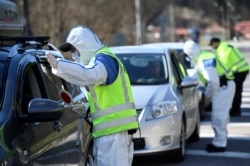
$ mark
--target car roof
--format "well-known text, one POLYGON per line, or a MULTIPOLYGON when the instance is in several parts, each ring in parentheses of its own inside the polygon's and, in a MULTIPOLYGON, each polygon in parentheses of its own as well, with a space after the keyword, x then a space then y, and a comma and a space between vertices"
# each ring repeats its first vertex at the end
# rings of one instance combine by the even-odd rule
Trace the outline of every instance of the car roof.
MULTIPOLYGON (((143 44, 143 46, 162 47, 166 47, 172 49, 183 49, 185 42, 159 42, 157 43, 147 43, 143 44)), ((212 47, 210 46, 202 46, 204 45, 200 46, 200 49, 203 50, 212 51, 212 47)))
POLYGON ((208 51, 213 51, 213 48, 210 46, 201 46, 201 48, 200 46, 201 50, 208 51))
MULTIPOLYGON (((45 58, 44 54, 47 51, 51 52, 53 55, 59 58, 64 58, 63 56, 56 47, 52 44, 48 42, 49 38, 48 36, 29 37, 21 36, 0 36, 0 58, 1 60, 14 57, 24 53, 29 52, 44 52, 40 55, 43 56, 45 58)), ((39 55, 41 54, 36 54, 39 55)))
POLYGON ((129 45, 125 46, 115 46, 109 47, 110 49, 116 53, 164 53, 169 50, 167 48, 153 47, 144 47, 140 45, 129 45))
POLYGON ((157 43, 146 43, 142 45, 145 46, 153 46, 160 47, 164 47, 172 49, 183 49, 184 45, 184 42, 159 42, 157 43))

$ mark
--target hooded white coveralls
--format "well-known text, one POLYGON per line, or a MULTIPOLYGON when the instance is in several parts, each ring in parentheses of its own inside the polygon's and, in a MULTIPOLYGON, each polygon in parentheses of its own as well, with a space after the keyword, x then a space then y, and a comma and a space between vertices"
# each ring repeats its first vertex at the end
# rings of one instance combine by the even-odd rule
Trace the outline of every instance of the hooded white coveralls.
MULTIPOLYGON (((85 86, 89 87, 99 85, 103 85, 111 83, 115 80, 118 72, 118 67, 113 59, 109 56, 101 54, 95 56, 95 52, 104 46, 93 32, 87 28, 77 27, 72 29, 67 38, 67 42, 71 44, 79 51, 80 55, 79 63, 63 59, 57 59, 57 68, 52 69, 53 73, 66 80, 70 82, 81 86, 85 86)), ((133 144, 131 135, 129 135, 127 131, 123 131, 111 135, 94 138, 94 150, 93 148, 94 164, 96 166, 131 166, 133 158, 133 144)))
POLYGON ((211 123, 213 129, 215 134, 212 141, 212 144, 217 147, 226 147, 227 145, 227 137, 228 133, 227 129, 227 125, 229 121, 229 111, 231 107, 232 102, 235 90, 235 84, 233 80, 228 80, 227 82, 227 86, 221 86, 220 88, 220 84, 218 72, 216 69, 216 65, 219 65, 215 58, 204 58, 202 54, 200 54, 200 50, 195 50, 198 49, 191 44, 189 46, 187 43, 186 48, 184 45, 184 52, 190 56, 193 60, 195 63, 197 71, 202 75, 207 82, 207 86, 201 85, 204 89, 203 90, 206 96, 211 97, 212 102, 211 123))

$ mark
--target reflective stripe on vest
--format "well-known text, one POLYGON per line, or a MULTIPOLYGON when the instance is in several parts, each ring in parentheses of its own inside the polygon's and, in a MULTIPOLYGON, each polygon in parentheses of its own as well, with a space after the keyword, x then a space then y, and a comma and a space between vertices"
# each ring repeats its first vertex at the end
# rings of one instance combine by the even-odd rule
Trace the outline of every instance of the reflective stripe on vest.
POLYGON ((129 116, 131 117, 121 118, 123 119, 118 119, 107 122, 100 124, 94 126, 94 127, 96 131, 105 129, 110 128, 116 126, 124 125, 129 123, 133 123, 133 122, 137 121, 137 117, 133 116, 129 116))
POLYGON ((227 69, 225 65, 219 60, 217 53, 214 52, 214 53, 216 56, 215 55, 216 61, 221 68, 223 69, 223 73, 221 73, 218 71, 218 67, 217 69, 217 73, 218 72, 220 77, 226 75, 224 76, 228 79, 233 79, 233 74, 231 69, 227 69))
POLYGON ((250 67, 248 63, 244 57, 239 50, 239 49, 231 45, 224 41, 221 41, 216 49, 216 51, 218 54, 221 61, 224 62, 228 69, 233 72, 241 72, 249 70, 249 66, 250 67))
POLYGON ((237 72, 242 71, 240 70, 248 66, 249 66, 247 62, 244 57, 240 56, 233 46, 232 45, 232 49, 234 53, 237 57, 238 61, 235 63, 234 64, 230 69, 234 70, 233 69, 235 65, 237 68, 236 72, 237 70, 237 72), (239 66, 238 66, 241 62, 242 64, 239 66))
POLYGON ((119 105, 108 108, 104 110, 98 110, 100 109, 96 110, 96 112, 95 113, 91 113, 91 117, 95 119, 96 118, 98 118, 102 116, 107 115, 111 113, 113 113, 121 111, 128 109, 134 108, 134 106, 135 108, 134 103, 128 103, 120 105, 119 105))

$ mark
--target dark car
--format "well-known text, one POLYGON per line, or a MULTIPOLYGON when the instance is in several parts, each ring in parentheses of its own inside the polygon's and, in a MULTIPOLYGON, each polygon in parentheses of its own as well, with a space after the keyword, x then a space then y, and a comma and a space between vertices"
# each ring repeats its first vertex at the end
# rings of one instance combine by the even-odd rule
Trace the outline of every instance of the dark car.
POLYGON ((12 37, 0 37, 0 160, 3 165, 48 165, 52 164, 59 165, 84 165, 88 161, 87 157, 91 152, 91 140, 90 125, 84 119, 82 114, 86 111, 86 99, 84 94, 81 90, 79 86, 73 85, 58 77, 52 74, 51 67, 47 61, 44 52, 49 51, 55 56, 59 58, 64 58, 54 45, 48 42, 49 37, 12 37), (80 141, 76 134, 82 134, 80 141))
POLYGON ((49 37, 23 37, 24 33, 24 27, 20 22, 17 11, 16 4, 10 1, 0 1, 0 166, 41 165, 88 165, 91 163, 92 141, 89 118, 87 117, 88 103, 85 96, 86 93, 83 88, 69 83, 62 79, 52 74, 51 68, 45 57, 45 52, 49 50, 55 57, 64 58, 54 45, 48 42, 49 37))

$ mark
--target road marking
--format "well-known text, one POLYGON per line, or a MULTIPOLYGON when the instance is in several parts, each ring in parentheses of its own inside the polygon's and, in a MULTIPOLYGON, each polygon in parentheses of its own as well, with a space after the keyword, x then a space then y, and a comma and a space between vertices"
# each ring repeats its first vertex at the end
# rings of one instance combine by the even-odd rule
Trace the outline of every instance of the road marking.
MULTIPOLYGON (((228 126, 239 126, 246 127, 246 126, 250 127, 250 122, 229 122, 228 126)), ((203 126, 210 126, 211 124, 212 123, 208 121, 204 121, 200 123, 202 127, 203 126)))
MULTIPOLYGON (((250 137, 246 135, 235 135, 231 134, 233 135, 228 135, 228 139, 233 140, 245 140, 250 141, 250 137)), ((214 134, 213 133, 209 134, 206 133, 205 135, 205 133, 201 133, 200 136, 200 138, 213 138, 214 136, 214 134)))
MULTIPOLYGON (((241 113, 241 117, 248 116, 250 116, 250 112, 248 111, 242 111, 241 113)), ((248 108, 249 109, 250 108, 250 104, 244 103, 241 105, 241 108, 248 108)), ((211 116, 211 111, 207 112, 205 114, 209 116, 211 116)), ((249 123, 250 123, 250 122, 249 121, 249 123)))
MULTIPOLYGON (((242 103, 241 106, 241 108, 248 108, 249 109, 250 108, 250 104, 244 103, 242 103)), ((243 113, 243 112, 242 111, 242 113, 243 113)))
MULTIPOLYGON (((228 125, 228 138, 233 139, 241 139, 250 140, 250 123, 242 122, 230 122, 228 125)), ((201 122, 200 131, 200 137, 214 137, 214 133, 211 126, 211 122, 205 121, 207 122, 201 122)))
POLYGON ((236 158, 240 158, 249 159, 250 157, 250 153, 236 152, 231 152, 229 151, 217 153, 209 153, 204 150, 186 150, 186 154, 190 155, 205 156, 209 156, 224 157, 236 158))
POLYGON ((204 156, 208 156, 223 157, 238 158, 249 159, 250 157, 250 153, 236 152, 226 152, 228 151, 224 152, 212 153, 208 153, 207 151, 203 150, 186 150, 186 154, 191 155, 204 156))

